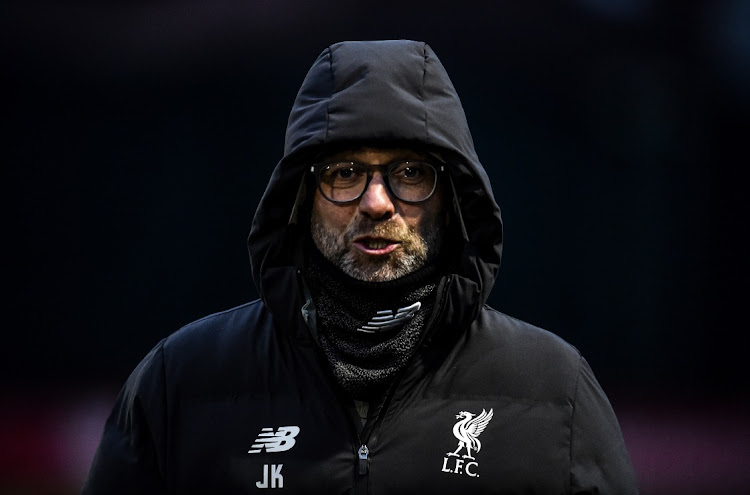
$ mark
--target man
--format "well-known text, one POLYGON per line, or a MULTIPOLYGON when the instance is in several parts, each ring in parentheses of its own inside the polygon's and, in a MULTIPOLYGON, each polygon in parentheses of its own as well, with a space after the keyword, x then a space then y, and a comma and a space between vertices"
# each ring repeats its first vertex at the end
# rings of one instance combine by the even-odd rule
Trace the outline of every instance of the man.
POLYGON ((284 155, 273 174, 256 213, 248 242, 253 275, 261 300, 193 322, 159 343, 128 378, 106 427, 83 493, 89 494, 236 493, 281 488, 289 493, 636 493, 634 477, 615 414, 579 351, 549 333, 484 306, 498 272, 502 242, 502 221, 486 175, 476 155, 460 101, 441 63, 426 44, 408 41, 342 42, 325 49, 307 74, 290 115, 284 155))

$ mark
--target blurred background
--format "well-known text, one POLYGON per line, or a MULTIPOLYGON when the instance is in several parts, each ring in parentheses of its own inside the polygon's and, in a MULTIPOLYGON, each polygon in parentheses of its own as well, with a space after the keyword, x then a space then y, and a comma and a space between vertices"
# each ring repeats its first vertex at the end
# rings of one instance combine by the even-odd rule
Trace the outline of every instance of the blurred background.
POLYGON ((441 58, 462 98, 480 157, 490 176, 506 225, 503 265, 489 304, 502 311, 557 333, 583 352, 607 392, 621 423, 643 494, 750 493, 750 406, 748 402, 747 178, 750 105, 750 2, 743 0, 684 1, 612 0, 411 2, 257 1, 131 1, 123 2, 15 3, 1 7, 3 156, 5 321, 0 353, 0 494, 77 494, 115 396, 132 369, 157 341, 190 321, 256 298, 245 243, 256 205, 281 154, 287 116, 300 83, 315 58, 328 44, 347 39, 409 38, 427 41, 441 58))

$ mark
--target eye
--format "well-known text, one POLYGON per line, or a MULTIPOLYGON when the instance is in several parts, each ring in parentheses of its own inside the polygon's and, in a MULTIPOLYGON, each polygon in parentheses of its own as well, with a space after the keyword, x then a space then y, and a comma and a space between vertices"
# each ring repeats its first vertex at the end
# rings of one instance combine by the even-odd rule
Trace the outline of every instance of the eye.
POLYGON ((405 178, 415 178, 421 175, 423 175, 423 171, 415 167, 408 167, 403 169, 402 174, 403 174, 405 178))
POLYGON ((322 182, 329 184, 333 187, 347 187, 353 184, 358 184, 361 180, 366 179, 366 171, 358 164, 351 162, 340 162, 333 163, 325 167, 321 170, 320 177, 322 182))
POLYGON ((354 174, 354 170, 351 168, 344 168, 333 171, 334 177, 338 176, 336 177, 343 179, 347 179, 351 178, 354 174))
POLYGON ((404 162, 395 166, 391 173, 392 178, 399 182, 412 184, 421 182, 428 178, 431 174, 432 169, 430 165, 419 162, 404 162))

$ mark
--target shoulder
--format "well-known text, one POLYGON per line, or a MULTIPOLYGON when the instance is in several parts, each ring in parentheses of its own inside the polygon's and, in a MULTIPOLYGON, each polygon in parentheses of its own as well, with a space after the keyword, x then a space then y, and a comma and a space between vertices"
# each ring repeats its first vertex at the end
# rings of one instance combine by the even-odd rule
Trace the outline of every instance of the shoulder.
POLYGON ((273 331, 274 327, 272 316, 260 299, 228 310, 209 315, 186 325, 166 338, 163 343, 163 353, 164 365, 167 375, 178 381, 191 380, 202 376, 206 378, 229 375, 240 372, 246 368, 248 364, 258 361, 264 354, 277 333, 273 331))
POLYGON ((474 333, 502 348, 504 352, 519 356, 526 358, 547 359, 561 360, 577 367, 581 356, 578 349, 554 333, 513 317, 507 315, 488 306, 485 306, 471 329, 474 333))
POLYGON ((167 338, 164 345, 166 352, 185 351, 195 347, 231 345, 242 339, 252 338, 254 334, 262 333, 272 326, 270 315, 260 300, 257 300, 223 311, 212 314, 190 323, 182 327, 167 338))
POLYGON ((485 389, 487 394, 495 394, 537 401, 572 402, 583 361, 580 351, 560 337, 548 331, 485 306, 478 317, 465 334, 457 343, 448 361, 449 366, 453 365, 458 376, 462 376, 471 387, 485 389))

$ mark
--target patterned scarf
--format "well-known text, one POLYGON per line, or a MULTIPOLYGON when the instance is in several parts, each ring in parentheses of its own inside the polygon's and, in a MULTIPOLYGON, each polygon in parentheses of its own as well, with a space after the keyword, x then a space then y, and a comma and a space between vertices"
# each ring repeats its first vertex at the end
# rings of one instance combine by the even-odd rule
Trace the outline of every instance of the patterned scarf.
POLYGON ((406 364, 416 348, 434 304, 439 274, 435 266, 425 267, 404 277, 389 282, 363 282, 347 276, 317 252, 313 252, 304 273, 316 306, 318 335, 322 349, 329 362, 336 380, 353 398, 366 400, 381 392, 406 364))

